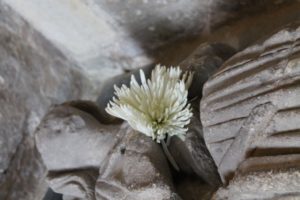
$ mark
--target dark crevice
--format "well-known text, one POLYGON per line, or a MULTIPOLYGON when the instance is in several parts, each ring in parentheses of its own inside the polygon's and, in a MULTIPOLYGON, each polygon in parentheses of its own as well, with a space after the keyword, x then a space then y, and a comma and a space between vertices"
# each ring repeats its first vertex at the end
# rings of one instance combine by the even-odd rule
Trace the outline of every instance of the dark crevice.
POLYGON ((283 155, 296 154, 300 154, 300 147, 286 148, 281 148, 275 147, 273 148, 256 148, 256 149, 252 151, 251 156, 255 157, 272 156, 283 155))
MULTIPOLYGON (((292 130, 284 131, 273 133, 268 137, 284 137, 289 136, 293 137, 294 136, 299 136, 300 138, 300 129, 296 129, 292 130)), ((299 145, 300 147, 300 144, 299 145)))

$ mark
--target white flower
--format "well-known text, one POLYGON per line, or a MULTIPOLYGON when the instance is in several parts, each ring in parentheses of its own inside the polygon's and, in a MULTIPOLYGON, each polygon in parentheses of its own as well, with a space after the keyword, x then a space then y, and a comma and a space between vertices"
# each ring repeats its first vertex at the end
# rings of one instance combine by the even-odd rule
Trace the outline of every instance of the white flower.
POLYGON ((172 68, 174 67, 167 68, 164 66, 157 65, 151 75, 151 80, 146 80, 144 72, 140 69, 141 85, 139 85, 134 76, 131 77, 130 88, 124 85, 119 88, 115 86, 115 95, 118 97, 113 97, 113 101, 109 102, 106 108, 107 113, 127 121, 133 128, 159 142, 167 137, 175 135, 184 140, 187 129, 185 126, 189 124, 192 114, 190 106, 187 101, 188 90, 187 90, 192 80, 192 73, 184 73, 183 76, 180 67, 172 68))

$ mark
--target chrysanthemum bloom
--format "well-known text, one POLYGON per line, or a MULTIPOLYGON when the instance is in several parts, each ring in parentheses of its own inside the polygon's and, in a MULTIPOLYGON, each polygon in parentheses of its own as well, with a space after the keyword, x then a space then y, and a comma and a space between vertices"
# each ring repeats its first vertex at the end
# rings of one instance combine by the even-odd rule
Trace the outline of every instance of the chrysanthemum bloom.
POLYGON ((167 68, 164 66, 157 65, 151 75, 151 79, 146 80, 144 72, 140 69, 141 84, 140 86, 133 75, 131 78, 130 87, 123 85, 119 88, 115 86, 115 95, 118 97, 113 97, 113 101, 109 102, 106 108, 107 113, 122 119, 128 121, 132 128, 150 137, 158 142, 165 139, 167 135, 171 137, 175 135, 184 140, 187 129, 185 126, 189 124, 192 114, 189 102, 187 102, 188 88, 192 80, 192 73, 184 73, 184 75, 179 67, 173 68, 174 67, 167 68))

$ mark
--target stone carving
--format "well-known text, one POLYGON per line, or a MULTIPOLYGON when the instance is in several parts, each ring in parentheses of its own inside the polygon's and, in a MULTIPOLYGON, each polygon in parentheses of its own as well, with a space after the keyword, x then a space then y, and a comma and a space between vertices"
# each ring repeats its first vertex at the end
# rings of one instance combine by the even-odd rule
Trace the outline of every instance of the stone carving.
MULTIPOLYGON (((208 148, 218 168, 219 173, 224 183, 228 183, 234 175, 234 179, 228 187, 230 195, 248 192, 253 195, 257 192, 267 193, 265 198, 274 197, 275 192, 279 195, 287 195, 300 190, 299 181, 292 181, 289 177, 293 176, 298 177, 300 165, 298 159, 300 151, 299 144, 300 117, 299 113, 300 101, 300 88, 299 84, 300 78, 300 44, 299 23, 295 23, 274 34, 266 40, 250 47, 239 53, 226 62, 218 72, 205 84, 201 104, 201 118, 204 129, 204 138, 208 148), (276 181, 279 177, 283 177, 280 184, 291 184, 279 191, 276 181), (266 185, 274 180, 274 185, 266 190, 257 186, 261 183, 266 185), (250 170, 254 173, 247 175, 243 175, 250 170), (248 183, 249 179, 253 179, 252 183, 248 183), (278 170, 278 172, 271 172, 271 170, 278 170)), ((221 199, 220 192, 217 199, 221 199)), ((253 198, 246 199, 255 199, 260 193, 253 198)))
POLYGON ((285 154, 281 156, 265 156, 257 158, 250 158, 240 166, 240 169, 236 173, 236 175, 230 183, 228 187, 219 189, 215 195, 214 194, 213 200, 217 200, 228 199, 232 200, 249 199, 254 199, 291 200, 295 200, 300 198, 300 172, 299 168, 300 156, 298 155, 289 155, 288 158, 285 154))
MULTIPOLYGON (((95 91, 90 86, 86 88, 85 72, 93 82, 93 88, 100 89, 98 83, 109 77, 132 69, 139 66, 131 63, 160 62, 167 65, 179 63, 191 50, 204 41, 220 41, 225 42, 239 49, 244 49, 258 39, 273 31, 277 27, 299 19, 299 1, 293 1, 209 1, 192 0, 188 3, 182 0, 178 1, 165 0, 157 1, 132 1, 128 4, 121 1, 97 1, 49 0, 42 4, 37 0, 26 1, 14 0, 0 0, 0 154, 0 199, 23 199, 40 200, 48 187, 45 181, 45 169, 34 143, 34 132, 50 105, 57 104, 74 99, 81 99, 84 92, 93 97, 95 91), (48 13, 60 13, 68 17, 59 21, 48 19, 48 13), (106 32, 101 22, 112 25, 111 31, 106 32), (82 24, 89 29, 78 29, 78 24, 82 24), (196 30, 209 35, 207 38, 196 30), (98 31, 112 34, 98 34, 98 31), (157 9, 166 12, 157 13, 157 9), (77 72, 78 66, 83 71, 77 72), (100 26, 92 26, 98 22, 100 26), (182 36, 197 36, 187 38, 182 36)), ((247 111, 247 120, 241 120, 236 127, 231 125, 223 130, 233 130, 240 129, 240 133, 224 160, 229 164, 219 169, 223 174, 238 167, 238 173, 242 166, 248 166, 249 154, 258 158, 254 163, 262 162, 262 158, 268 161, 267 167, 273 168, 277 165, 282 166, 284 162, 269 164, 270 155, 298 153, 299 141, 297 137, 298 122, 296 109, 282 111, 279 104, 283 103, 290 104, 298 101, 296 80, 294 89, 279 85, 287 81, 294 81, 294 77, 286 80, 279 79, 266 87, 278 84, 277 93, 285 93, 277 100, 272 96, 273 102, 253 103, 253 109, 247 111), (273 124, 268 133, 279 133, 275 136, 269 137, 256 144, 257 139, 255 133, 264 129, 263 124, 273 124), (252 121, 249 116, 257 117, 258 113, 262 114, 259 119, 252 121), (241 153, 237 155, 236 148, 241 148, 241 153), (235 154, 233 161, 229 154, 235 154), (281 97, 286 96, 286 101, 281 97)), ((198 128, 192 129, 187 141, 176 145, 181 145, 180 151, 188 161, 179 157, 173 152, 173 156, 181 167, 181 171, 194 177, 198 180, 199 176, 214 185, 218 179, 201 135, 200 121, 193 119, 198 128), (203 173, 204 165, 200 164, 207 159, 206 165, 212 167, 209 173, 203 173)), ((207 78, 227 57, 218 56, 214 45, 208 45, 203 49, 210 49, 214 52, 212 56, 208 53, 185 60, 181 65, 187 67, 196 65, 211 66, 208 73, 204 70, 196 74, 197 78, 204 75, 204 79, 196 79, 199 83, 195 82, 189 98, 196 102, 202 94, 202 84, 207 78)), ((95 174, 99 173, 98 167, 69 172, 52 170, 48 175, 51 185, 61 192, 70 190, 69 183, 86 181, 87 185, 96 183, 95 174)), ((266 52, 273 49, 274 58, 285 63, 284 44, 279 44, 280 53, 268 44, 261 51, 252 51, 259 57, 245 53, 252 63, 256 60, 261 63, 261 57, 270 58, 270 55, 263 55, 262 51, 266 52)), ((96 107, 87 107, 80 103, 79 110, 83 109, 102 123, 114 122, 102 113, 92 112, 96 107)), ((294 38, 287 36, 294 45, 292 52, 298 48, 294 38)), ((275 66, 272 76, 277 78, 280 73, 275 66)), ((233 93, 227 97, 234 99, 238 92, 233 93)), ((260 83, 268 82, 263 75, 260 83)), ((89 191, 89 187, 83 187, 80 191, 89 191)), ((277 42, 281 40, 285 43, 285 38, 278 38, 277 42)), ((248 60, 237 56, 237 60, 248 60)), ((290 64, 294 65, 297 61, 291 60, 290 64)), ((65 195, 64 199, 75 197, 65 195)), ((247 74, 240 79, 251 77, 247 74)), ((212 154, 217 157, 220 153, 216 152, 212 154)), ((193 181, 186 181, 188 186, 193 181)), ((256 96, 261 99, 264 94, 256 96)), ((295 68, 290 66, 287 71, 295 68)), ((237 109, 238 113, 244 109, 237 109)), ((189 195, 195 193, 188 191, 189 195)), ((80 192, 74 194, 81 196, 80 192)), ((261 66, 267 67, 266 63, 261 66)))
POLYGON ((141 199, 145 200, 158 199, 156 200, 165 199, 178 199, 174 193, 173 184, 171 180, 171 176, 166 159, 162 150, 158 144, 152 141, 152 139, 139 133, 132 129, 126 124, 120 130, 123 137, 119 144, 113 148, 111 154, 106 159, 100 167, 99 176, 96 185, 96 193, 97 199, 117 200, 121 199, 132 200, 137 200, 141 199))
POLYGON ((48 180, 49 184, 53 190, 59 193, 76 198, 92 200, 97 199, 152 199, 157 195, 156 199, 176 199, 167 162, 160 147, 149 138, 132 130, 128 125, 104 125, 99 122, 96 115, 85 112, 86 110, 93 110, 92 104, 86 102, 70 103, 55 107, 47 114, 37 130, 36 137, 37 147, 46 166, 48 171, 48 180), (79 109, 83 103, 85 106, 85 111, 79 109), (86 108, 88 104, 91 108, 86 108))
MULTIPOLYGON (((215 166, 207 149, 203 140, 202 129, 201 123, 198 117, 194 117, 189 127, 189 131, 187 134, 187 140, 184 142, 175 137, 171 139, 170 150, 176 160, 180 165, 182 171, 188 174, 196 174, 215 187, 220 183, 215 166)), ((182 69, 186 71, 190 70, 195 72, 194 75, 193 82, 189 90, 189 99, 193 99, 193 108, 194 116, 198 116, 198 102, 202 95, 202 86, 207 79, 213 74, 224 61, 234 54, 235 50, 227 45, 220 43, 204 43, 197 48, 192 54, 179 64, 182 69)), ((117 77, 114 79, 105 83, 100 90, 100 95, 97 100, 102 118, 107 120, 103 122, 111 122, 115 120, 114 118, 106 113, 104 109, 114 94, 114 90, 113 85, 115 84, 119 87, 123 84, 129 85, 131 74, 126 74, 117 77)), ((151 72, 152 66, 143 69, 146 75, 149 76, 151 72)), ((136 71, 132 73, 137 79, 139 82, 139 72, 136 71)))
POLYGON ((56 192, 80 198, 94 199, 94 188, 100 165, 107 155, 118 141, 116 135, 118 126, 101 125, 97 120, 96 115, 89 114, 75 107, 80 107, 89 105, 90 109, 93 109, 92 105, 85 102, 79 102, 76 104, 72 102, 54 108, 47 114, 38 128, 36 134, 36 142, 37 146, 48 172, 48 179, 50 187, 56 192))
MULTIPOLYGON (((38 129, 36 135, 37 146, 47 168, 49 185, 54 191, 64 194, 64 198, 94 199, 131 199, 181 199, 176 193, 168 164, 161 147, 150 138, 133 130, 126 124, 115 124, 116 121, 105 113, 104 108, 113 95, 113 84, 128 84, 131 75, 127 74, 105 84, 97 101, 98 107, 91 102, 81 101, 69 102, 53 108, 45 117, 38 129), (110 125, 106 125, 102 123, 115 123, 110 125)), ((170 150, 182 171, 187 174, 195 174, 211 185, 208 192, 220 184, 220 180, 214 163, 203 141, 202 128, 198 115, 196 103, 194 103, 194 116, 188 132, 187 139, 183 142, 177 138, 171 140, 170 150)), ((222 64, 223 60, 234 52, 231 48, 221 44, 204 44, 182 64, 185 70, 196 70, 196 83, 199 87, 194 87, 194 93, 190 98, 197 98, 192 102, 198 102, 201 95, 201 84, 222 64)), ((146 70, 146 74, 150 73, 151 65, 146 70)), ((207 195, 212 192, 202 194, 207 195)))

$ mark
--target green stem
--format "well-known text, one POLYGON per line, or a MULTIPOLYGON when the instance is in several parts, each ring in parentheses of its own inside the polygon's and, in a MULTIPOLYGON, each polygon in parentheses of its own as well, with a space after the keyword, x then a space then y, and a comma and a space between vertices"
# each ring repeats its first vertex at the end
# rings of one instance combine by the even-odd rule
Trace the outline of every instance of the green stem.
MULTIPOLYGON (((164 140, 161 140, 161 145, 162 143, 163 150, 166 156, 170 162, 173 167, 174 167, 176 171, 179 171, 179 168, 173 157, 170 153, 168 149, 167 145, 164 140)), ((170 142, 169 138, 171 137, 168 137, 167 142, 168 143, 170 142)))

